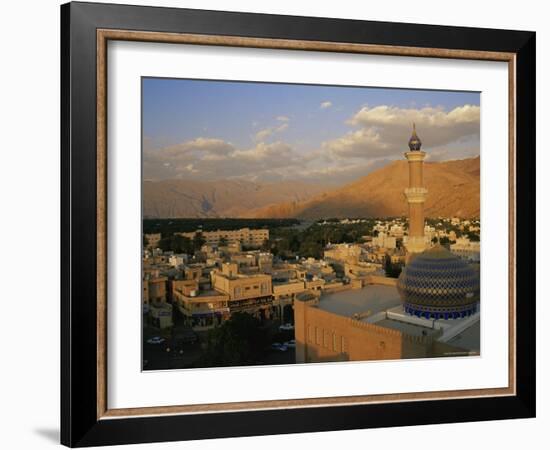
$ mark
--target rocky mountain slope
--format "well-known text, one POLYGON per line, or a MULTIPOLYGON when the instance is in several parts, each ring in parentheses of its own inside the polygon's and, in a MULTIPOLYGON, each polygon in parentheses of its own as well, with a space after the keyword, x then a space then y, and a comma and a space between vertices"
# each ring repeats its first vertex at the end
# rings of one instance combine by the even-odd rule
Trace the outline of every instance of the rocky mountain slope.
MULTIPOLYGON (((403 192, 408 184, 408 169, 406 161, 394 161, 386 166, 342 187, 323 193, 305 201, 293 201, 265 207, 250 212, 249 217, 292 217, 308 219, 335 217, 374 217, 399 216, 408 214, 406 201, 403 192)), ((478 217, 480 210, 480 158, 441 162, 426 162, 424 166, 424 183, 429 192, 424 211, 428 217, 445 216, 478 217)))

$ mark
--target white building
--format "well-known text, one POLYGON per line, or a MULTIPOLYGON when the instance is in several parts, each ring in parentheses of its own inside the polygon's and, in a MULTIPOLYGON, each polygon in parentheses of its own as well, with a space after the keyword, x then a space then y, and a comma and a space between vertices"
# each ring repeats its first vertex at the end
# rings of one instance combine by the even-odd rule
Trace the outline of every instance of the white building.
POLYGON ((396 248, 396 237, 394 236, 389 236, 385 233, 384 232, 380 232, 377 236, 372 239, 372 240, 373 245, 383 248, 389 249, 393 249, 396 248))
POLYGON ((403 238, 404 234, 404 231, 403 226, 395 224, 391 226, 389 234, 391 235, 389 236, 393 236, 396 238, 403 238))
POLYGON ((169 257, 168 262, 173 267, 177 268, 187 263, 187 259, 188 259, 186 254, 174 254, 169 257))
POLYGON ((461 237, 456 239, 455 243, 450 245, 450 251, 463 259, 465 259, 476 262, 480 261, 480 242, 475 242, 471 241, 466 237, 461 237))

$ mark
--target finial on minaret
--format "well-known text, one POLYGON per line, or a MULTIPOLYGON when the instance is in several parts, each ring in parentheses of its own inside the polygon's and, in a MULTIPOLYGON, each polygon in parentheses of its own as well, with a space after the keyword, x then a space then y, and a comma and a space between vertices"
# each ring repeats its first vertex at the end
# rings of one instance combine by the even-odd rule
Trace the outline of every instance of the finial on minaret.
POLYGON ((409 141, 409 147, 410 151, 420 151, 420 150, 422 143, 416 132, 416 129, 414 121, 413 123, 413 129, 411 137, 409 141))

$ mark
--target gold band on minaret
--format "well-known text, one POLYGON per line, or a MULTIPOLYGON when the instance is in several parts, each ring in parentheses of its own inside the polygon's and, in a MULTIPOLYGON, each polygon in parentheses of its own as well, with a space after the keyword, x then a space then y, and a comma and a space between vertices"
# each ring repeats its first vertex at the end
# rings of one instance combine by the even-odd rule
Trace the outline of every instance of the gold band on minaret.
POLYGON ((421 151, 421 142, 419 137, 417 136, 415 124, 413 124, 413 130, 412 135, 409 141, 409 151, 404 154, 408 161, 409 171, 409 186, 404 191, 409 207, 409 230, 406 248, 409 253, 420 253, 426 249, 426 244, 424 234, 424 205, 428 191, 424 186, 423 177, 423 162, 426 156, 425 152, 421 151))

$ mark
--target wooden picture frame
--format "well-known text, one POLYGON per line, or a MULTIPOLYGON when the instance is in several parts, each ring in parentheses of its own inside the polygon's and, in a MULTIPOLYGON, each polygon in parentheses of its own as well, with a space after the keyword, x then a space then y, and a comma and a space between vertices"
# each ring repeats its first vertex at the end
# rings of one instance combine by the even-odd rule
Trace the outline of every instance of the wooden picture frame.
POLYGON ((529 32, 240 13, 85 3, 76 2, 61 6, 61 111, 62 173, 61 288, 62 293, 61 332, 61 442, 69 447, 335 430, 377 427, 535 417, 535 277, 533 253, 535 244, 535 33, 529 32), (509 384, 507 388, 378 395, 214 404, 195 406, 179 405, 121 410, 108 408, 106 348, 107 336, 106 282, 107 266, 106 186, 107 118, 106 53, 108 40, 116 40, 352 53, 505 61, 509 68, 509 210, 510 283, 509 288, 509 384))

